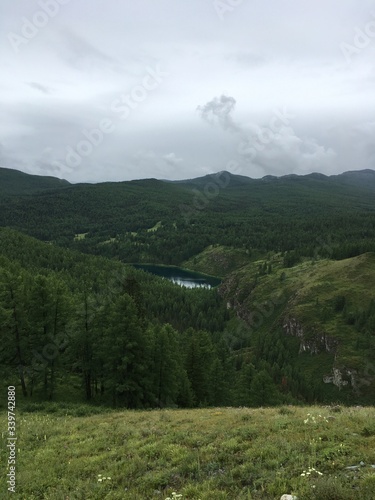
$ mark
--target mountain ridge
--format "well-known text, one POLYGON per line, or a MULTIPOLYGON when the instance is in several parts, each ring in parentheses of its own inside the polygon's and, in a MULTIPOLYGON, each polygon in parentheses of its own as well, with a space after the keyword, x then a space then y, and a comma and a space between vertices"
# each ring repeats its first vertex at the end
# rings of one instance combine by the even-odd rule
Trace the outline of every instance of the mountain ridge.
POLYGON ((118 181, 105 181, 90 183, 86 182, 72 183, 59 177, 30 174, 16 169, 4 167, 0 167, 0 196, 5 194, 12 195, 33 194, 39 191, 79 186, 90 186, 131 183, 136 184, 142 183, 159 182, 179 185, 200 185, 213 180, 222 178, 230 181, 231 185, 235 181, 236 184, 249 184, 259 182, 273 182, 289 180, 312 180, 331 181, 338 180, 347 183, 354 180, 358 184, 362 185, 370 181, 375 182, 375 170, 369 169, 353 170, 345 171, 339 174, 334 174, 328 175, 318 172, 314 172, 306 174, 286 174, 278 176, 272 175, 266 175, 259 178, 255 178, 244 175, 234 174, 226 170, 216 172, 197 177, 175 180, 151 178, 146 178, 118 181), (21 185, 13 186, 21 181, 21 185))
POLYGON ((66 180, 51 176, 41 176, 27 173, 10 168, 0 167, 0 195, 5 196, 34 194, 38 192, 56 189, 60 189, 72 185, 66 180))
POLYGON ((0 226, 8 226, 45 241, 54 241, 61 245, 120 259, 127 262, 150 262, 179 265, 212 244, 231 246, 251 251, 288 251, 297 250, 304 255, 312 255, 319 239, 331 244, 325 244, 336 257, 352 256, 375 249, 375 172, 364 170, 327 177, 317 174, 284 176, 277 178, 250 179, 223 171, 213 175, 182 182, 168 182, 151 178, 129 181, 92 184, 70 184, 53 179, 33 178, 29 184, 27 174, 9 173, 14 180, 21 176, 23 183, 19 186, 13 181, 13 191, 4 195, 5 184, 1 184, 1 176, 5 172, 0 170, 0 226), (156 231, 147 231, 156 226, 156 231))

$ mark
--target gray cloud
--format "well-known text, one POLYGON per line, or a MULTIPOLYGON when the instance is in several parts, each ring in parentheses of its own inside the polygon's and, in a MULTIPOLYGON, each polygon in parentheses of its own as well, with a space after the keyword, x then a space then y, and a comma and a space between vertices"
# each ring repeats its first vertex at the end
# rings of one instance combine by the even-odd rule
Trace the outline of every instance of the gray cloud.
POLYGON ((239 132, 240 130, 238 126, 234 122, 231 115, 236 105, 236 101, 233 97, 229 96, 221 95, 220 97, 216 97, 202 106, 198 106, 197 109, 200 113, 200 116, 206 121, 212 125, 214 125, 216 120, 224 130, 228 130, 234 132, 239 132))
POLYGON ((303 0, 296 2, 243 2, 219 17, 212 1, 139 0, 135 2, 113 2, 110 7, 99 0, 66 3, 35 35, 21 44, 16 55, 9 40, 10 32, 21 37, 25 17, 31 22, 41 5, 25 0, 2 5, 0 33, 0 55, 3 67, 0 98, 0 161, 2 165, 30 172, 64 177, 71 181, 125 180, 137 177, 187 178, 224 169, 231 160, 239 161, 245 175, 256 177, 268 174, 307 173, 314 170, 329 173, 374 167, 374 125, 375 37, 368 28, 374 20, 372 0, 332 0, 326 3, 303 0), (75 149, 85 138, 84 131, 97 130, 103 119, 113 121, 113 130, 75 167, 64 164, 69 147, 75 149), (147 93, 139 87, 149 71, 159 67, 167 74, 155 87, 149 79, 147 93), (289 123, 279 122, 271 137, 268 130, 276 110, 288 109, 294 117, 289 123), (125 120, 110 107, 118 99, 130 109, 125 120), (354 50, 349 58, 342 51, 343 44, 353 45, 354 50), (368 38, 358 43, 358 29, 368 38))
POLYGON ((52 89, 49 88, 39 83, 35 82, 31 82, 27 83, 28 86, 44 94, 48 95, 52 93, 52 89))
POLYGON ((223 96, 214 98, 203 106, 198 106, 202 119, 212 125, 217 124, 224 130, 234 134, 238 141, 237 150, 238 155, 233 156, 234 161, 242 160, 247 171, 252 165, 265 174, 281 174, 285 172, 296 173, 306 173, 317 170, 326 171, 334 162, 337 156, 332 148, 326 148, 318 143, 316 138, 306 137, 302 138, 297 135, 291 124, 295 116, 290 114, 287 110, 276 110, 266 125, 248 121, 245 126, 235 122, 232 116, 236 102, 233 97, 221 95, 223 96))

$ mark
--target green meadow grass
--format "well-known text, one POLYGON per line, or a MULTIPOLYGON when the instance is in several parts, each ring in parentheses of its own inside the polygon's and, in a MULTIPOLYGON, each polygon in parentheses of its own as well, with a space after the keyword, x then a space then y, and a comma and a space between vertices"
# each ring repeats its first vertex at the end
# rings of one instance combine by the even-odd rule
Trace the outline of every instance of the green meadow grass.
POLYGON ((90 234, 87 232, 85 233, 80 233, 75 235, 74 240, 76 241, 80 241, 85 239, 87 234, 90 234))
MULTIPOLYGON (((264 409, 234 408, 222 408, 189 410, 113 411, 95 414, 94 409, 86 406, 64 407, 55 404, 31 405, 28 412, 19 410, 17 414, 17 492, 10 498, 27 500, 42 499, 81 500, 124 499, 140 500, 173 498, 173 492, 185 499, 217 500, 224 499, 279 499, 283 493, 296 494, 300 500, 319 499, 334 500, 349 499, 374 500, 375 494, 375 443, 375 409, 371 407, 284 407, 264 409), (361 462, 365 464, 354 470, 345 469, 361 462)), ((1 453, 2 472, 0 482, 0 498, 6 498, 6 435, 3 431, 1 453)), ((6 413, 1 412, 4 432, 6 427, 6 413)))
POLYGON ((189 259, 183 263, 183 266, 196 271, 220 277, 222 277, 234 271, 251 262, 251 259, 247 252, 243 249, 231 248, 220 245, 211 245, 199 254, 189 259))
POLYGON ((147 228, 147 232, 153 232, 157 231, 161 226, 162 228, 162 222, 160 221, 158 221, 154 226, 148 229, 147 228))

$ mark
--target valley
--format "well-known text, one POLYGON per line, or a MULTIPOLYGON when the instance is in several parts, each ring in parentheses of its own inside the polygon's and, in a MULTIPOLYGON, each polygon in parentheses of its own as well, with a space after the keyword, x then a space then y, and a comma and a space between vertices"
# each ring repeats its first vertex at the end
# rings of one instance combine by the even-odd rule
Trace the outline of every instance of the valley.
POLYGON ((189 221, 176 207, 193 199, 209 180, 205 178, 175 183, 151 180, 115 184, 50 186, 50 179, 34 192, 34 179, 17 193, 18 173, 9 196, 0 197, 0 301, 2 394, 0 408, 4 414, 6 387, 16 385, 18 419, 21 437, 19 498, 53 498, 74 494, 66 479, 71 467, 80 492, 90 498, 152 498, 154 494, 170 495, 174 491, 188 498, 271 498, 291 490, 304 498, 323 498, 326 491, 343 500, 359 489, 364 500, 373 496, 372 410, 375 400, 375 231, 375 173, 363 172, 331 178, 312 176, 254 180, 232 176, 228 185, 202 209, 192 211, 189 221), (108 438, 107 451, 95 458, 105 439, 103 434, 91 430, 99 425, 99 429, 114 427, 108 438), (45 473, 43 479, 28 467, 30 452, 45 473), (140 477, 144 460, 153 458, 154 465, 140 477), (133 429, 131 435, 122 430, 122 420, 133 429), (267 435, 267 442, 260 455, 256 450, 267 435), (125 463, 127 457, 138 467, 137 471, 125 463), (87 473, 77 464, 83 459, 87 473), (313 414, 311 434, 306 433, 313 414), (78 441, 66 442, 68 434, 78 441), (59 466, 50 456, 63 460, 59 466), (309 470, 312 479, 303 479, 309 470), (118 455, 124 445, 123 459, 118 455))

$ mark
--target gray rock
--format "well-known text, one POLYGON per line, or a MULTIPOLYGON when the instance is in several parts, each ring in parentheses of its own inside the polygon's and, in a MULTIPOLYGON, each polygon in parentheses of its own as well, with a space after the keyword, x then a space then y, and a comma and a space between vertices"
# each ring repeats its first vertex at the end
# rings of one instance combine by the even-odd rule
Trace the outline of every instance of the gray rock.
POLYGON ((282 500, 298 500, 298 497, 293 495, 285 494, 279 499, 282 500))

